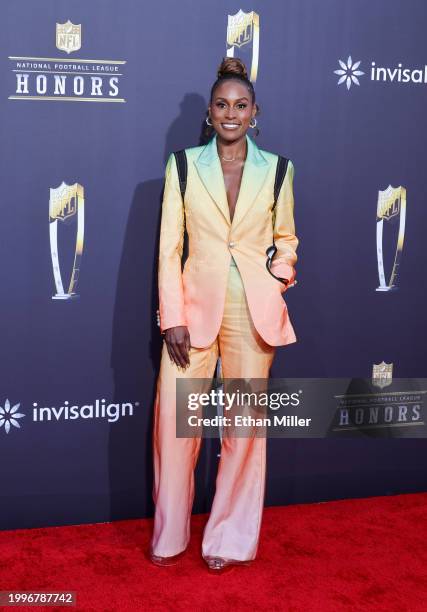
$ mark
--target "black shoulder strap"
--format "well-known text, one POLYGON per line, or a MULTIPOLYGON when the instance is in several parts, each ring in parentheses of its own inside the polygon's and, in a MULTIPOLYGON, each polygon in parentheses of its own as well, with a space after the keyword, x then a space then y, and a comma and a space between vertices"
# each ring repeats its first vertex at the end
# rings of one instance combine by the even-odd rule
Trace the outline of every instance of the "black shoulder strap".
POLYGON ((186 218, 184 200, 187 182, 188 166, 186 153, 184 149, 174 152, 176 162, 181 195, 182 199, 184 215, 184 222, 183 255, 181 262, 182 270, 183 270, 185 262, 188 256, 188 236, 186 226, 186 218))
MULTIPOLYGON (((286 173, 288 165, 288 159, 280 155, 278 155, 276 170, 274 189, 274 200, 272 208, 273 216, 273 229, 275 224, 275 209, 277 201, 286 173)), ((275 246, 274 233, 274 228, 273 231, 273 246, 275 246)))
POLYGON ((187 174, 188 170, 186 153, 184 149, 174 152, 176 162, 181 194, 184 202, 184 197, 186 189, 187 179, 187 174))
POLYGON ((286 173, 288 165, 288 159, 282 156, 278 155, 276 170, 275 182, 274 187, 274 201, 273 205, 272 210, 275 208, 279 195, 286 173))

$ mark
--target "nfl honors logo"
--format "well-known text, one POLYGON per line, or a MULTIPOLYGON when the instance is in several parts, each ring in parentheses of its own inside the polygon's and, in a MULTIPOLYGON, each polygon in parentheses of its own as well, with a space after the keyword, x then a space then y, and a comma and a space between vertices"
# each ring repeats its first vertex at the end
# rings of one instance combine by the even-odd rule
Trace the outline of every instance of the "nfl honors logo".
POLYGON ((68 21, 62 24, 56 22, 56 47, 60 50, 64 51, 69 54, 80 49, 81 47, 81 24, 74 25, 69 19, 68 21))
MULTIPOLYGON (((125 103, 120 90, 122 80, 126 77, 123 71, 127 60, 80 58, 82 43, 82 24, 75 24, 68 20, 63 23, 56 23, 49 19, 49 28, 52 28, 48 50, 55 40, 57 52, 46 51, 42 57, 27 55, 9 55, 14 86, 14 91, 8 96, 8 100, 22 100, 58 102, 77 102, 125 103), (52 31, 54 23, 56 30, 52 31)), ((42 29, 39 34, 44 34, 42 29)))
POLYGON ((380 388, 384 388, 392 383, 392 379, 393 363, 388 364, 383 361, 379 364, 373 364, 372 377, 372 384, 380 388))

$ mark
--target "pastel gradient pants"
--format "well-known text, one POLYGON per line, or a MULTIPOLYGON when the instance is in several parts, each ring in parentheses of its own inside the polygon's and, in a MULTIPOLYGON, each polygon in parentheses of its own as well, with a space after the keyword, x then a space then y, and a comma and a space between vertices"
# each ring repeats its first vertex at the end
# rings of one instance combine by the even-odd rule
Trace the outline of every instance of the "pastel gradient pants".
MULTIPOLYGON (((217 360, 221 356, 222 374, 224 378, 268 378, 276 348, 266 344, 254 327, 250 314, 240 273, 232 258, 229 275, 222 323, 216 340, 207 348, 191 347, 189 353, 190 364, 185 371, 171 362, 165 341, 163 345, 154 409, 153 445, 154 449, 154 478, 153 497, 155 505, 154 527, 151 545, 152 553, 161 556, 173 556, 185 550, 189 543, 191 514, 194 497, 194 471, 200 450, 201 438, 176 438, 176 378, 213 378, 217 360)), ((256 558, 265 494, 266 454, 266 437, 226 437, 222 439, 221 454, 216 481, 216 489, 210 515, 203 534, 202 556, 217 556, 237 560, 250 560, 256 558)))

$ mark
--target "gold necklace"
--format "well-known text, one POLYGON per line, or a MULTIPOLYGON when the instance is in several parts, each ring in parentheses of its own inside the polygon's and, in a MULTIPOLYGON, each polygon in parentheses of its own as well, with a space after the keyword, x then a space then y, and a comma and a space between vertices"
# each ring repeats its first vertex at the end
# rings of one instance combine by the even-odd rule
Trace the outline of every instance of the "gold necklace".
POLYGON ((239 161, 244 161, 245 159, 246 158, 241 158, 235 157, 231 158, 227 158, 221 155, 220 154, 221 159, 223 159, 225 161, 230 162, 238 160, 239 161))
POLYGON ((239 161, 243 161, 246 159, 244 158, 239 158, 235 157, 231 158, 227 158, 223 156, 220 154, 221 159, 223 159, 225 161, 230 162, 238 160, 239 161))

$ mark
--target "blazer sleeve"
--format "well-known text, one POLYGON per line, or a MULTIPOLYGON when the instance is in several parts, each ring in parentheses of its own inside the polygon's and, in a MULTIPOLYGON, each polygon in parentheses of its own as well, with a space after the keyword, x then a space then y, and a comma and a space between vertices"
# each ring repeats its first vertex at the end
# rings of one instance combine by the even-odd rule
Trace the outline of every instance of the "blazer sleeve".
POLYGON ((276 275, 289 280, 289 284, 284 289, 288 287, 293 283, 296 273, 294 267, 297 261, 297 256, 296 252, 299 241, 295 234, 293 181, 294 175, 294 166, 291 160, 289 160, 286 174, 279 195, 276 205, 274 227, 274 238, 277 252, 273 259, 271 270, 276 275))
POLYGON ((159 298, 159 310, 160 330, 162 334, 166 329, 177 326, 187 325, 185 312, 181 262, 184 242, 184 211, 175 157, 173 153, 168 158, 165 171, 165 181, 162 205, 159 252, 158 278, 159 298))

